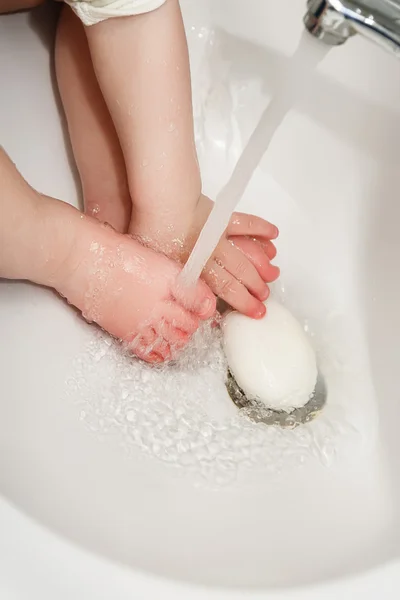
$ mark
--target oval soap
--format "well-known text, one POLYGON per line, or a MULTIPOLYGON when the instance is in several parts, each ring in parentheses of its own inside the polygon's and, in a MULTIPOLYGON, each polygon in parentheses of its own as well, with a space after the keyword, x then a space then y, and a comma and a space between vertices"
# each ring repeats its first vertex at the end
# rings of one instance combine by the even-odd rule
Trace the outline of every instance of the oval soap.
POLYGON ((318 374, 315 353, 301 325, 285 307, 273 299, 266 301, 267 313, 261 320, 252 319, 235 311, 228 314, 223 321, 223 332, 224 348, 230 369, 238 384, 248 397, 260 400, 269 408, 288 411, 306 405, 314 391, 318 374))

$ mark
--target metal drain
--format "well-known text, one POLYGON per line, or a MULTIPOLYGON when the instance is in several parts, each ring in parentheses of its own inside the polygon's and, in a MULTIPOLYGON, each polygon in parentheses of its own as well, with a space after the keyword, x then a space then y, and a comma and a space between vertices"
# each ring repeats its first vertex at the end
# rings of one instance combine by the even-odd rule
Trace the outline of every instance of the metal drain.
POLYGON ((322 410, 327 400, 327 390, 323 376, 319 372, 314 392, 309 401, 302 407, 296 408, 289 412, 270 409, 257 399, 249 399, 237 383, 231 372, 228 370, 226 385, 227 390, 232 400, 241 411, 245 415, 254 422, 269 425, 277 426, 288 429, 293 429, 302 424, 308 423, 316 418, 322 410))

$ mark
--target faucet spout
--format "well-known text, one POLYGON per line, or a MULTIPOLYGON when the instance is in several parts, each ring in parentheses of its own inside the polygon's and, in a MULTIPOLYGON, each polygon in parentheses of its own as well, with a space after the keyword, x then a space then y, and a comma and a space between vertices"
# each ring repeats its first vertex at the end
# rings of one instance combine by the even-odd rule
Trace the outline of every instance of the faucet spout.
POLYGON ((308 0, 307 5, 308 10, 304 18, 305 27, 312 35, 329 45, 338 45, 343 43, 354 34, 359 33, 368 38, 396 56, 400 58, 400 0, 308 0))

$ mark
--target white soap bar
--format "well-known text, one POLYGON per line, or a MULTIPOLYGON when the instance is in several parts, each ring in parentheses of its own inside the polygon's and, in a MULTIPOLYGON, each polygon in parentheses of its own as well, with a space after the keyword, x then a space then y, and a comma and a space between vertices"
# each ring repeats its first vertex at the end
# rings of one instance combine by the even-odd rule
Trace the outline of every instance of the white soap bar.
POLYGON ((238 384, 249 398, 257 398, 274 410, 288 410, 304 406, 308 401, 314 390, 317 378, 317 367, 315 353, 301 325, 286 308, 273 299, 266 301, 267 313, 263 319, 255 320, 234 311, 228 314, 223 321, 224 347, 230 369, 238 384))

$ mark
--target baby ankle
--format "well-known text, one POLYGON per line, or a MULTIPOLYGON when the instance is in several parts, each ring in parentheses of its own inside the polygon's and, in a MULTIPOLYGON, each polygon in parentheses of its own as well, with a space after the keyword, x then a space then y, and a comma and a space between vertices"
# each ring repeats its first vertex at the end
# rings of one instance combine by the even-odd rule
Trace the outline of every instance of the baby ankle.
POLYGON ((80 224, 86 217, 75 208, 61 201, 42 195, 38 211, 37 237, 38 243, 36 250, 36 267, 30 278, 37 283, 59 290, 70 277, 72 272, 77 268, 78 260, 76 255, 78 233, 80 224))

